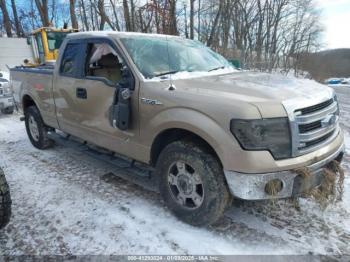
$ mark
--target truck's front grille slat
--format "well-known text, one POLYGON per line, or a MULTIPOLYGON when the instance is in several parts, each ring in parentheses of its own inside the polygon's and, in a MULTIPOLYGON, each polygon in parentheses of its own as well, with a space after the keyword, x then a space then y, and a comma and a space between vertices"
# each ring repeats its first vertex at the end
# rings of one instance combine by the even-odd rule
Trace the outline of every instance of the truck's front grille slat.
POLYGON ((326 108, 332 104, 333 104, 334 100, 333 98, 322 103, 309 107, 302 109, 300 109, 301 114, 303 115, 307 115, 312 113, 315 112, 319 111, 325 108, 326 108))
POLYGON ((307 133, 305 133, 299 134, 300 142, 307 142, 318 139, 335 130, 336 129, 336 125, 332 125, 324 128, 315 128, 314 130, 307 133))
POLYGON ((333 130, 333 131, 319 138, 305 143, 305 144, 302 148, 302 150, 307 149, 315 145, 319 145, 318 144, 323 142, 327 140, 333 136, 335 130, 333 130))
POLYGON ((297 128, 294 129, 293 142, 296 143, 296 152, 293 153, 296 156, 308 153, 313 151, 326 144, 335 138, 339 131, 339 127, 338 104, 335 98, 332 98, 318 104, 303 108, 299 108, 293 111, 295 124, 297 128))
POLYGON ((321 121, 317 121, 315 122, 311 122, 313 123, 299 125, 299 131, 301 134, 306 133, 315 129, 321 128, 322 126, 321 121))
POLYGON ((325 108, 323 108, 319 111, 313 111, 312 113, 304 115, 299 115, 302 111, 300 110, 296 111, 296 118, 295 116, 296 121, 300 124, 309 124, 318 121, 322 120, 326 115, 333 114, 337 112, 337 108, 338 106, 336 102, 334 102, 325 108))

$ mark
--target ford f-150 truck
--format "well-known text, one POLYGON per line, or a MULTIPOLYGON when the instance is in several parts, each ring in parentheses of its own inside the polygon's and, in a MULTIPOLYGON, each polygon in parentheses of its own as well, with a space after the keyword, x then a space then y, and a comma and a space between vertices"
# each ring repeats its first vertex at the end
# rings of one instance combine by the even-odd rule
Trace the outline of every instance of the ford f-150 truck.
POLYGON ((208 225, 218 220, 233 197, 248 200, 254 200, 291 197, 321 183, 324 168, 333 160, 341 161, 344 149, 343 134, 339 126, 339 110, 337 98, 333 90, 315 82, 262 73, 245 72, 236 70, 221 56, 198 42, 179 37, 119 32, 83 32, 69 35, 62 44, 56 65, 52 68, 46 65, 33 68, 12 68, 11 79, 15 94, 15 101, 23 111, 27 133, 32 144, 39 149, 45 149, 52 145, 48 132, 59 130, 88 142, 146 164, 154 168, 154 174, 159 180, 159 190, 169 208, 182 220, 195 225, 208 225), (307 167, 312 177, 311 183, 302 183, 304 178, 296 170, 307 167), (274 192, 266 189, 273 184, 275 188, 274 192))

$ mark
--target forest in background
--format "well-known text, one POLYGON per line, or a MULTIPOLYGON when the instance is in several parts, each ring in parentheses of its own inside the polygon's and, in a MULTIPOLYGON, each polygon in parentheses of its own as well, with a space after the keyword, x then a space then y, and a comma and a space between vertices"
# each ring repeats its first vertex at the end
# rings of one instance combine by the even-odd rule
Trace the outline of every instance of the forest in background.
POLYGON ((276 69, 287 73, 291 70, 297 72, 303 57, 320 49, 322 42, 322 29, 320 13, 315 0, 0 0, 0 32, 3 36, 12 37, 24 37, 34 29, 43 26, 51 26, 62 27, 65 22, 72 27, 82 31, 97 30, 111 30, 178 35, 188 38, 198 40, 225 56, 226 58, 239 60, 241 68, 252 69, 271 72, 276 69))

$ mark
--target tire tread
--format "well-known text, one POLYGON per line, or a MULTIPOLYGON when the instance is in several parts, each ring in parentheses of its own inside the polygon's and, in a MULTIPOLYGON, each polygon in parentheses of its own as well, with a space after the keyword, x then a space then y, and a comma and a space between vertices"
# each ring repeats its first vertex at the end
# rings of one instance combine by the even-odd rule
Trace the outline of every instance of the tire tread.
POLYGON ((0 229, 6 226, 10 219, 11 213, 11 200, 9 187, 4 174, 3 170, 0 167, 0 229))
POLYGON ((231 195, 230 195, 220 162, 213 153, 204 146, 201 145, 200 141, 186 139, 171 143, 163 149, 157 163, 156 172, 160 179, 160 191, 163 198, 168 206, 178 218, 186 222, 195 226, 206 226, 215 223, 223 214, 226 208, 229 204, 231 200, 231 195), (168 161, 167 157, 174 154, 179 154, 185 158, 187 154, 190 159, 194 159, 194 161, 200 161, 196 164, 204 166, 204 167, 207 172, 208 187, 210 190, 208 199, 205 207, 201 207, 199 211, 189 212, 178 206, 175 201, 172 200, 167 188, 165 175, 164 172, 164 163, 168 161))
POLYGON ((48 128, 44 123, 37 107, 35 106, 31 106, 26 109, 25 114, 25 118, 26 130, 29 138, 34 147, 38 148, 39 149, 46 149, 52 147, 54 144, 52 140, 48 138, 48 128), (30 115, 32 115, 36 121, 37 123, 40 135, 39 141, 35 141, 31 136, 28 124, 28 120, 30 115))

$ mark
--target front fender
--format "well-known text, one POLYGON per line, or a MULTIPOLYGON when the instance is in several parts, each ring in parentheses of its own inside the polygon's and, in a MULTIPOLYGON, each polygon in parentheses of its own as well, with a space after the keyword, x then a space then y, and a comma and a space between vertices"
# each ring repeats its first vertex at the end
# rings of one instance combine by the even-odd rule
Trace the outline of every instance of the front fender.
POLYGON ((152 143, 159 134, 170 129, 182 129, 194 133, 203 139, 214 149, 221 161, 224 167, 229 165, 232 160, 231 157, 235 154, 237 154, 242 151, 239 145, 229 130, 229 123, 227 123, 227 129, 224 128, 213 119, 203 113, 186 108, 174 108, 165 110, 156 115, 147 125, 143 125, 149 127, 148 131, 144 134, 150 134, 145 141, 151 148, 152 143))

